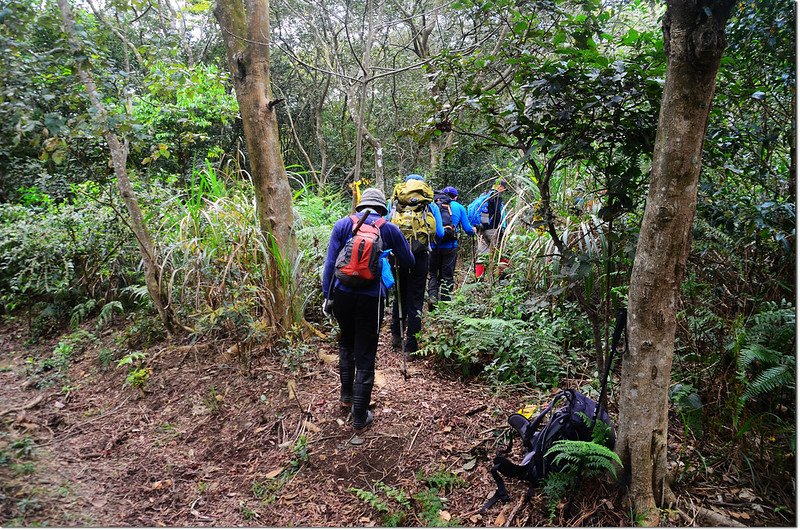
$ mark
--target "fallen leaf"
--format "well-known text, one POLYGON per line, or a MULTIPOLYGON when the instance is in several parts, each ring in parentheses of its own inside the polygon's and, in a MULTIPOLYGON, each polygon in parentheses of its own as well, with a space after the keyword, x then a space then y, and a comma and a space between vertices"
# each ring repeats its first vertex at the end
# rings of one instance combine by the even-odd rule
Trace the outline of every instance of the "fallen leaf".
POLYGON ((338 356, 327 354, 320 352, 319 354, 319 358, 326 364, 334 365, 338 364, 339 358, 338 360, 338 356))
POLYGON ((318 426, 311 422, 305 419, 304 424, 305 428, 309 431, 315 433, 320 432, 321 429, 318 426))
POLYGON ((448 512, 443 510, 439 512, 439 518, 442 520, 446 521, 450 521, 452 518, 451 514, 448 512))
POLYGON ((340 419, 337 418, 336 421, 339 426, 344 426, 345 424, 344 420, 340 419))
POLYGON ((297 387, 296 382, 292 379, 290 379, 287 383, 288 394, 288 398, 291 400, 296 398, 296 393, 297 387))
POLYGON ((60 401, 56 401, 54 404, 55 408, 60 409, 61 409, 65 408, 65 404, 60 401))
POLYGON ((745 488, 739 493, 739 498, 740 498, 747 501, 753 501, 757 498, 753 491, 749 489, 745 488))
POLYGON ((451 426, 447 426, 442 429, 442 430, 444 433, 448 433, 452 431, 452 427, 451 426))
POLYGON ((353 445, 360 445, 364 444, 365 440, 365 439, 360 437, 356 435, 351 438, 350 443, 353 445))
POLYGON ((741 519, 749 520, 750 519, 750 515, 748 513, 742 512, 738 515, 741 519))
POLYGON ((463 466, 462 466, 465 471, 469 471, 475 468, 477 463, 476 459, 472 459, 463 464, 463 466))
POLYGON ((493 526, 498 527, 503 527, 506 521, 506 517, 505 513, 507 509, 505 506, 503 509, 498 515, 493 524, 493 526))
POLYGON ((377 389, 380 389, 386 386, 387 382, 384 372, 381 370, 376 370, 374 374, 374 384, 377 389))
POLYGON ((161 490, 172 486, 173 484, 173 480, 171 479, 165 479, 167 480, 160 481, 156 481, 156 482, 152 484, 152 489, 157 490, 161 490))
POLYGON ((477 514, 470 517, 469 520, 474 524, 478 523, 482 518, 481 515, 477 514))
POLYGON ((277 477, 283 470, 284 468, 280 467, 273 470, 266 474, 265 477, 267 479, 273 479, 277 477))

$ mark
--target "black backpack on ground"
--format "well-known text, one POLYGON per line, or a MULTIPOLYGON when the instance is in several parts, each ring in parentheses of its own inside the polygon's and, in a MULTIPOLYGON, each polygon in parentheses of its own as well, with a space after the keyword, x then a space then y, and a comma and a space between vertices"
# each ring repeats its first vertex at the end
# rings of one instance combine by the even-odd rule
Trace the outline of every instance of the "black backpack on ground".
POLYGON ((444 233, 441 243, 447 243, 456 241, 456 228, 452 219, 452 212, 450 204, 453 200, 451 196, 440 191, 436 191, 434 195, 434 201, 439 208, 441 216, 444 233))
MULTIPOLYGON (((500 452, 495 456, 491 473, 497 485, 497 489, 494 495, 481 510, 486 510, 498 501, 508 501, 509 496, 501 475, 529 482, 531 490, 550 473, 559 471, 558 467, 552 464, 555 455, 547 455, 554 442, 561 440, 592 441, 592 420, 598 407, 597 402, 573 389, 567 389, 559 392, 541 413, 531 420, 518 413, 513 414, 508 418, 508 422, 520 436, 525 450, 525 456, 519 464, 515 464, 504 455, 510 452, 513 442, 513 438, 504 451, 500 452), (559 409, 554 408, 563 400, 564 404, 559 409), (549 419, 542 428, 542 424, 549 414, 549 419)), ((613 448, 615 438, 613 426, 607 413, 601 407, 597 419, 608 425, 610 434, 606 441, 607 447, 613 448)))
MULTIPOLYGON (((495 456, 491 473, 497 485, 496 493, 485 503, 479 512, 483 513, 499 501, 509 501, 509 496, 501 475, 527 481, 530 485, 525 500, 530 498, 534 488, 552 472, 559 472, 559 468, 553 465, 554 455, 546 455, 557 440, 592 441, 592 434, 596 421, 601 421, 609 427, 609 434, 605 441, 607 448, 613 449, 615 441, 615 433, 610 417, 600 404, 572 388, 557 393, 547 407, 533 419, 529 420, 523 415, 516 413, 509 416, 508 422, 520 436, 525 450, 525 455, 520 463, 516 464, 506 457, 513 445, 513 436, 504 451, 499 451, 495 456), (566 401, 559 409, 554 408, 562 400, 566 401), (541 426, 549 414, 549 420, 541 426)), ((604 401, 609 371, 616 346, 624 330, 627 319, 627 310, 621 309, 618 313, 612 340, 612 348, 607 360, 601 384, 600 401, 604 401)), ((627 350, 627 339, 624 346, 627 350)))

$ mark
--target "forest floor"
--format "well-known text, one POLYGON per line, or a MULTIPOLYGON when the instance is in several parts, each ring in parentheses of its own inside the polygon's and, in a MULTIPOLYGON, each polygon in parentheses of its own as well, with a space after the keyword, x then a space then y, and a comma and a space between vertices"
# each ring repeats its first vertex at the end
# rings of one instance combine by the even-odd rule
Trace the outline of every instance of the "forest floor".
MULTIPOLYGON (((500 392, 478 382, 445 376, 428 360, 410 360, 408 380, 401 374, 401 355, 390 348, 388 326, 384 325, 377 360, 374 426, 355 441, 347 412, 339 409, 336 347, 333 339, 310 338, 305 356, 292 369, 282 366, 280 357, 252 350, 248 369, 225 348, 203 343, 193 347, 163 342, 148 348, 151 375, 142 392, 124 385, 125 370, 111 363, 104 369, 97 353, 113 343, 114 330, 101 334, 100 340, 72 356, 66 377, 46 387, 40 374, 32 374, 31 364, 53 354, 58 338, 26 346, 27 328, 18 321, 0 325, 0 523, 6 526, 384 526, 398 521, 403 526, 630 526, 634 524, 619 488, 596 480, 586 481, 568 504, 562 500, 551 521, 541 487, 527 503, 522 502, 528 486, 509 479, 510 501, 493 506, 484 516, 476 512, 495 490, 489 470, 495 448, 507 431, 506 417, 526 403, 545 404, 549 393, 511 386, 500 392), (463 480, 446 488, 447 470, 463 480)), ((746 484, 707 469, 678 492, 680 509, 665 511, 661 520, 669 526, 703 525, 696 508, 704 506, 732 522, 748 526, 793 526, 795 505, 781 512, 775 499, 763 499, 746 484)), ((671 439, 671 452, 689 454, 680 428, 671 439)), ((521 458, 518 441, 513 454, 521 458)))

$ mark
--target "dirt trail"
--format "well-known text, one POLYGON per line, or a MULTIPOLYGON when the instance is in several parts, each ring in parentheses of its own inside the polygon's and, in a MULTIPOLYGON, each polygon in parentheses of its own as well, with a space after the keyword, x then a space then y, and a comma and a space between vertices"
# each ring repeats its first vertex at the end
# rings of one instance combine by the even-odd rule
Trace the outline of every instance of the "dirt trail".
MULTIPOLYGON (((485 385, 446 378, 425 360, 411 360, 409 380, 400 373, 400 355, 389 348, 388 328, 384 328, 379 348, 374 394, 376 421, 360 445, 353 445, 347 411, 340 410, 334 343, 315 340, 298 370, 280 368, 280 358, 252 351, 250 370, 208 344, 195 348, 162 344, 149 349, 152 373, 144 394, 123 385, 124 369, 101 369, 97 344, 74 358, 69 371, 70 386, 35 390, 25 372, 25 358, 53 351, 56 341, 26 349, 21 331, 6 327, 0 347, 0 401, 3 409, 17 409, 41 395, 38 405, 2 416, 1 452, 15 456, 11 465, 0 466, 0 521, 8 525, 102 526, 382 526, 389 514, 358 498, 352 488, 378 492, 391 511, 404 511, 403 526, 455 523, 461 526, 548 525, 544 499, 539 489, 529 504, 521 504, 527 486, 509 480, 512 501, 494 507, 483 517, 475 513, 494 489, 488 465, 508 414, 523 404, 547 399, 535 391, 519 389, 496 395, 485 385), (431 479, 446 469, 464 480, 452 490, 434 489, 438 504, 424 500, 431 479), (410 497, 421 494, 405 508, 380 491, 381 483, 410 497), (25 438, 34 441, 26 459, 18 447, 25 438)), ((594 482, 556 525, 617 526, 629 524, 618 494, 611 488, 594 482)))

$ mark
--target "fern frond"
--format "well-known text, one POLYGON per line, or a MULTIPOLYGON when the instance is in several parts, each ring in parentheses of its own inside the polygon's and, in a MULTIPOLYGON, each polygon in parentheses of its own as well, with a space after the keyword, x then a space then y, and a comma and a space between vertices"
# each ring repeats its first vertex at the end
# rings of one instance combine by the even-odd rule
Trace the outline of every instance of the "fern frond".
POLYGON ((100 330, 106 327, 112 320, 115 312, 122 314, 124 310, 122 303, 117 300, 104 304, 101 310, 96 323, 96 329, 100 330))
POLYGON ((396 501, 402 506, 406 508, 410 508, 410 499, 404 491, 385 484, 381 482, 378 482, 374 485, 383 492, 387 497, 396 501))
POLYGON ((96 307, 97 303, 95 299, 90 299, 75 306, 72 310, 70 316, 70 325, 72 328, 76 328, 83 322, 84 322, 96 307))
POLYGON ((121 290, 121 292, 127 294, 138 303, 144 303, 150 300, 148 291, 146 285, 131 285, 121 290))
POLYGON ((775 364, 780 362, 783 356, 782 353, 769 348, 761 344, 756 343, 748 345, 741 350, 737 361, 737 366, 740 371, 746 370, 753 362, 758 361, 767 364, 775 364))
POLYGON ((574 474, 559 472, 557 473, 550 473, 546 478, 543 485, 543 492, 546 499, 549 517, 551 523, 555 517, 555 513, 559 502, 571 487, 576 477, 574 474))
POLYGON ((547 452, 546 456, 554 455, 552 466, 562 466, 562 473, 577 472, 579 465, 583 467, 588 476, 597 476, 606 471, 616 478, 617 466, 622 466, 619 456, 605 446, 592 442, 565 440, 557 440, 547 452))
POLYGON ((782 388, 789 390, 793 390, 795 385, 795 379, 794 374, 787 366, 779 365, 767 369, 761 373, 749 384, 742 397, 744 401, 766 394, 774 392, 782 388))
POLYGON ((375 493, 358 488, 350 488, 349 491, 355 494, 356 497, 370 505, 375 510, 386 513, 389 512, 389 508, 387 504, 380 499, 375 493))

